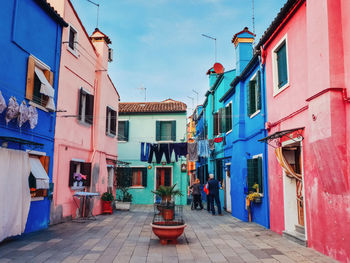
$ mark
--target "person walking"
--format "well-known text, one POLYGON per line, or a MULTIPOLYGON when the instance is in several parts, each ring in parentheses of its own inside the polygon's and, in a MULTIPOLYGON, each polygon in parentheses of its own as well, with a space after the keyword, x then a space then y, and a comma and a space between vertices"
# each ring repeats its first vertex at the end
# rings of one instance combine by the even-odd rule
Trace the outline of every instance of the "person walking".
POLYGON ((192 194, 194 205, 194 209, 198 209, 197 208, 198 205, 202 211, 203 208, 201 196, 201 189, 200 180, 197 178, 194 183, 190 187, 191 190, 192 188, 192 194))
POLYGON ((212 215, 215 215, 214 199, 216 204, 218 210, 218 214, 221 215, 222 215, 221 205, 219 197, 219 192, 220 186, 219 181, 214 178, 214 174, 210 174, 209 176, 210 180, 208 182, 209 197, 211 206, 211 209, 212 215))

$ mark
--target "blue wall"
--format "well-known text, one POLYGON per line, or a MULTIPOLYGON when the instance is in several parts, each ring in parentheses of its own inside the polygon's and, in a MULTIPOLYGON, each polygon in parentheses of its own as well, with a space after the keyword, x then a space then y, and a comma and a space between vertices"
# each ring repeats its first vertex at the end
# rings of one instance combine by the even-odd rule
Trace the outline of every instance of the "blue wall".
MULTIPOLYGON (((1 52, 0 59, 0 89, 7 103, 11 96, 16 97, 18 104, 25 100, 27 105, 29 101, 25 99, 28 57, 33 55, 50 67, 54 74, 55 104, 57 103, 57 92, 61 46, 61 39, 62 29, 61 25, 48 14, 33 0, 8 0, 3 2, 0 10, 1 20, 0 28, 2 33, 0 40, 0 48, 1 52)), ((0 116, 0 135, 19 138, 35 142, 44 144, 43 148, 37 148, 33 150, 44 152, 50 157, 49 175, 51 183, 52 176, 54 141, 55 113, 45 111, 38 109, 38 124, 32 131, 27 121, 20 129, 17 124, 17 121, 13 120, 6 126, 5 115, 6 110, 0 116)), ((32 201, 31 203, 25 232, 30 232, 45 228, 49 225, 50 202, 46 197, 43 201, 32 201)), ((34 148, 10 143, 8 148, 22 150, 32 149, 34 148)))
POLYGON ((269 228, 269 203, 268 192, 267 145, 257 141, 260 139, 267 136, 267 131, 265 130, 266 114, 265 82, 264 73, 264 69, 260 68, 260 64, 257 56, 254 60, 255 63, 251 63, 249 69, 245 70, 245 74, 240 76, 240 80, 231 92, 224 98, 224 104, 226 105, 232 102, 233 127, 232 132, 228 134, 226 139, 227 145, 225 149, 225 157, 229 158, 231 165, 231 201, 232 215, 244 221, 248 221, 248 212, 245 207, 246 192, 247 186, 247 159, 250 159, 257 155, 261 155, 263 159, 263 191, 262 204, 256 204, 252 203, 252 221, 269 228), (249 118, 247 111, 247 86, 250 80, 259 69, 261 73, 261 100, 262 104, 260 112, 255 117, 249 118))

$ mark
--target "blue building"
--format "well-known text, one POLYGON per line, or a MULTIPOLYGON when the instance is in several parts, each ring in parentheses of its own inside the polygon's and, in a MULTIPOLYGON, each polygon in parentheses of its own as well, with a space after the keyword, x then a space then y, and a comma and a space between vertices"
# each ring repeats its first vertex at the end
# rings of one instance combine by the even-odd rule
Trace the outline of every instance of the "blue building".
MULTIPOLYGON (((12 207, 12 211, 6 211, 15 218, 17 213, 23 213, 25 228, 25 232, 31 232, 48 227, 50 215, 50 198, 52 186, 52 175, 56 110, 56 102, 60 60, 62 27, 69 26, 45 0, 4 0, 0 12, 1 18, 0 63, 1 67, 0 74, 0 86, 2 106, 6 101, 6 107, 0 115, 0 153, 11 160, 8 167, 2 167, 2 179, 9 180, 16 176, 21 182, 29 184, 19 191, 19 184, 9 184, 5 190, 11 195, 1 198, 0 202, 9 202, 17 198, 22 200, 17 207, 12 207), (30 207, 28 212, 26 206, 30 207)), ((9 237, 17 233, 8 233, 9 237)), ((12 224, 9 220, 6 224, 12 224)))
POLYGON ((226 134, 226 146, 224 151, 226 172, 226 191, 232 194, 227 196, 228 210, 231 210, 233 216, 247 222, 251 215, 251 220, 269 229, 269 209, 267 163, 267 145, 257 141, 267 136, 267 132, 265 128, 266 116, 264 68, 260 65, 259 54, 253 54, 253 47, 254 35, 246 28, 234 36, 232 42, 234 43, 236 52, 236 71, 237 75, 230 84, 230 88, 220 99, 226 108, 231 108, 231 117, 227 119, 226 125, 232 126, 232 130, 226 134), (249 193, 251 197, 255 196, 249 203, 248 208, 246 198, 249 193))

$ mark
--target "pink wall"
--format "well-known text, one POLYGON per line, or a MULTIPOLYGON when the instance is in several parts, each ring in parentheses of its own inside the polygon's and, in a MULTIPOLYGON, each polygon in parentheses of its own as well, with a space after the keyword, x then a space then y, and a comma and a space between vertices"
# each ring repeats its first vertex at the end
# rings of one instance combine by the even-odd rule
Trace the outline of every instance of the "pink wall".
MULTIPOLYGON (((86 32, 69 0, 50 0, 51 5, 56 7, 65 20, 77 30, 78 34, 77 57, 68 50, 68 43, 62 43, 62 49, 57 109, 67 111, 57 114, 55 141, 55 151, 53 181, 55 185, 53 202, 51 214, 51 223, 62 221, 65 217, 75 217, 77 210, 77 206, 73 199, 74 191, 68 186, 70 163, 71 159, 77 159, 92 163, 91 187, 87 188, 86 191, 102 193, 106 191, 108 179, 106 159, 117 160, 117 138, 108 137, 105 133, 106 105, 118 110, 119 96, 106 72, 101 75, 100 66, 102 62, 104 69, 108 70, 108 48, 106 42, 101 42, 104 48, 95 47, 86 32), (93 125, 81 124, 77 117, 61 117, 65 115, 78 115, 79 99, 79 91, 80 87, 94 95, 94 121, 93 125), (103 92, 103 97, 99 96, 103 92)), ((99 198, 95 198, 94 214, 102 213, 99 198)), ((62 38, 64 42, 68 40, 68 28, 64 28, 62 38)))
MULTIPOLYGON (((350 3, 345 0, 308 0, 303 4, 282 29, 267 46, 266 75, 268 122, 274 124, 269 134, 282 130, 300 127, 305 127, 303 145, 303 157, 306 221, 308 245, 332 257, 344 262, 350 262, 350 211, 349 207, 350 201, 350 164, 349 160, 350 107, 343 97, 343 89, 349 89, 350 80, 349 76, 350 50, 350 24, 348 16, 350 9, 350 3), (274 97, 273 93, 272 56, 272 49, 286 33, 288 43, 289 87, 274 97)), ((271 221, 270 225, 272 230, 281 233, 285 231, 282 170, 277 162, 273 148, 269 148, 269 180, 271 221)))

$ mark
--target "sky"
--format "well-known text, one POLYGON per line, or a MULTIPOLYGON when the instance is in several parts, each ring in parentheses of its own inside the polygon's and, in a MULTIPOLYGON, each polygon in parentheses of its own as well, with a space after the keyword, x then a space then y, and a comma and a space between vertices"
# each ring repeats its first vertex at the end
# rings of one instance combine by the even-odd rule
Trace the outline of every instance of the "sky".
MULTIPOLYGON (((182 101, 187 104, 190 111, 198 104, 202 104, 204 100, 204 94, 209 89, 207 71, 216 62, 222 63, 226 71, 235 68, 235 61, 234 46, 231 42, 233 35, 247 26, 253 32, 252 13, 252 0, 91 0, 100 5, 99 16, 99 29, 111 38, 114 55, 114 61, 109 64, 109 74, 119 93, 122 102, 128 102, 145 101, 145 87, 146 91, 146 101, 161 101, 169 98, 182 101), (202 33, 217 38, 217 60, 215 61, 215 41, 202 36, 202 33)), ((287 0, 254 0, 256 44, 287 0)), ((97 8, 87 0, 71 0, 89 35, 93 32, 96 26, 97 14, 97 8)))

